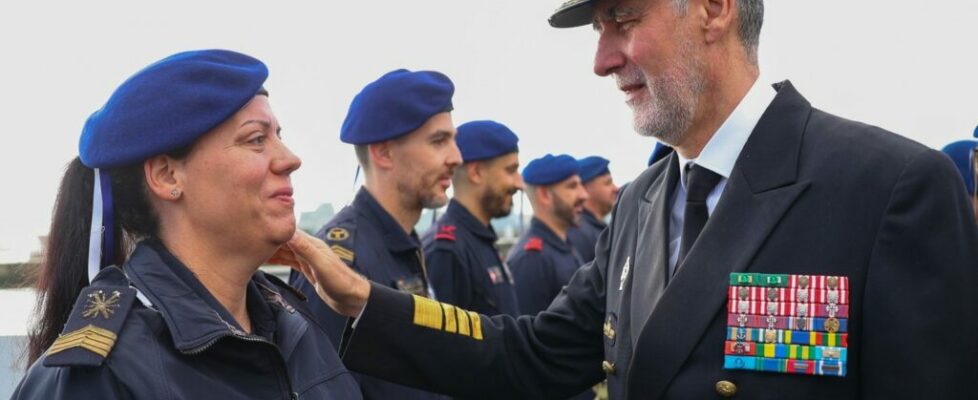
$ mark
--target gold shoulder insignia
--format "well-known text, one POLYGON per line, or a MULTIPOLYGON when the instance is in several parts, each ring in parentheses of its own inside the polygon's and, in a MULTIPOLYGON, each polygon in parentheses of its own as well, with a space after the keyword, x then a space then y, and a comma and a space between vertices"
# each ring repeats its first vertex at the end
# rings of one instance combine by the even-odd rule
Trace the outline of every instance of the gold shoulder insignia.
POLYGON ((338 244, 330 245, 330 249, 342 260, 349 262, 353 262, 355 254, 353 251, 346 248, 338 244))
POLYGON ((119 291, 112 291, 111 296, 107 296, 103 290, 97 290, 88 294, 87 304, 82 314, 82 318, 91 318, 99 316, 108 320, 119 306, 118 301, 121 294, 119 291))
POLYGON ((346 229, 339 227, 335 227, 326 232, 326 239, 333 241, 343 241, 349 238, 350 234, 346 229))
MULTIPOLYGON (((44 365, 49 367, 58 366, 98 366, 108 357, 118 339, 128 314, 134 303, 136 296, 136 290, 128 286, 100 285, 96 277, 96 284, 83 289, 76 302, 61 334, 47 351, 44 360, 44 365)), ((108 274, 100 273, 99 277, 107 275, 110 280, 115 278, 112 274, 123 276, 121 271, 109 271, 108 274)))
POLYGON ((97 354, 104 358, 108 356, 118 337, 112 332, 92 325, 88 325, 83 328, 59 336, 48 350, 47 355, 53 355, 72 348, 82 348, 88 350, 97 354))

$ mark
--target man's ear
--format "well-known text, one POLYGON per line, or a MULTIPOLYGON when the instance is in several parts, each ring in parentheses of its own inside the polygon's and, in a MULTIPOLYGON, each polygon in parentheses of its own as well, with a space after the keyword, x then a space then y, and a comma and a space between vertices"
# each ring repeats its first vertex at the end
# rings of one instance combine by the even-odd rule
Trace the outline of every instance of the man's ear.
POLYGON ((735 25, 736 2, 741 0, 700 0, 703 8, 705 17, 703 27, 706 43, 710 44, 718 42, 731 32, 735 25))
POLYGON ((486 179, 484 174, 485 170, 483 162, 472 162, 468 163, 456 168, 464 168, 467 177, 470 183, 474 185, 480 185, 486 179))
POLYGON ((158 155, 147 159, 144 163, 144 172, 146 184, 149 192, 157 198, 166 201, 174 201, 180 198, 183 193, 183 185, 184 177, 182 161, 173 158, 167 155, 158 155))
POLYGON ((382 169, 391 169, 394 167, 392 154, 394 143, 390 140, 382 142, 369 144, 368 147, 368 152, 370 160, 370 165, 382 169))
POLYGON ((546 207, 550 207, 553 202, 553 193, 550 187, 540 185, 542 186, 534 186, 533 190, 538 201, 540 205, 546 207))

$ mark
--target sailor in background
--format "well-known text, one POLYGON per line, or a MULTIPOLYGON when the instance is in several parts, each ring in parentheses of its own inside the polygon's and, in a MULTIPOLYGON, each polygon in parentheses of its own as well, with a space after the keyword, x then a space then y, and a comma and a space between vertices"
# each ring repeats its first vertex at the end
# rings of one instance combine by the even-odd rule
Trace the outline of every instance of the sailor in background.
MULTIPOLYGON (((446 189, 450 186, 453 169, 463 161, 455 141, 456 130, 451 117, 454 84, 444 74, 432 71, 408 71, 403 69, 389 72, 365 87, 353 100, 341 130, 340 141, 353 145, 360 166, 364 172, 365 182, 352 203, 334 216, 316 235, 327 243, 335 254, 354 270, 373 281, 399 291, 425 297, 434 297, 420 240, 414 229, 423 209, 441 207, 447 203, 446 189)), ((440 396, 366 376, 357 375, 365 399, 436 399, 440 396)), ((337 314, 321 302, 312 302, 314 314, 337 344, 348 319, 337 314)), ((291 282, 309 297, 318 298, 314 287, 300 274, 293 274, 291 282)))
POLYGON ((454 194, 445 212, 422 238, 431 284, 438 296, 438 300, 488 315, 504 314, 519 315, 512 275, 496 248, 497 235, 490 223, 490 219, 508 216, 513 208, 513 195, 525 187, 519 169, 518 138, 509 128, 495 121, 482 120, 469 122, 459 126, 456 141, 463 158, 463 165, 455 169, 452 181, 454 194))
POLYGON ((580 171, 579 175, 585 190, 588 194, 588 199, 583 203, 584 209, 580 223, 568 229, 568 240, 577 251, 585 263, 594 260, 594 247, 600 234, 607 226, 605 219, 610 213, 616 201, 619 188, 615 185, 609 169, 609 160, 599 156, 590 156, 578 160, 580 171))

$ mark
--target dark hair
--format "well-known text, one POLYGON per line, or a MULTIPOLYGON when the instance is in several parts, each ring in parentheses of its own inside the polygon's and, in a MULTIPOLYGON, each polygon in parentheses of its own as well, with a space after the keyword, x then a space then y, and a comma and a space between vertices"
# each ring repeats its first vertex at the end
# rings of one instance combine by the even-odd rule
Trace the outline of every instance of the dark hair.
MULTIPOLYGON (((28 356, 28 367, 36 361, 58 336, 66 323, 76 298, 88 283, 87 269, 88 249, 94 181, 94 170, 87 167, 77 157, 68 164, 58 192, 47 242, 46 254, 34 279, 38 295, 36 309, 41 315, 29 333, 28 356)), ((123 263, 136 242, 143 239, 157 238, 159 230, 159 220, 149 201, 143 166, 142 162, 129 166, 109 169, 114 207, 114 233, 116 253, 111 258, 117 266, 123 263)), ((167 154, 178 159, 184 158, 191 151, 192 145, 167 154)))
POLYGON ((357 159, 362 169, 366 170, 369 165, 369 145, 365 145, 361 144, 362 145, 354 145, 354 148, 357 159))

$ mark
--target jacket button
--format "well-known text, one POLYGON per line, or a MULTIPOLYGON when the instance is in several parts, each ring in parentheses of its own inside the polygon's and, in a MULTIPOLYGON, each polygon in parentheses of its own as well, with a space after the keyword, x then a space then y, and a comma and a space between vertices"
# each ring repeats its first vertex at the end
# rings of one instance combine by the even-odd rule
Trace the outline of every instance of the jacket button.
POLYGON ((715 387, 716 392, 721 396, 726 398, 732 397, 736 394, 737 390, 737 386, 733 383, 729 381, 725 380, 720 381, 716 382, 715 387))
POLYGON ((615 373, 615 365, 608 361, 606 360, 602 362, 602 368, 604 372, 608 375, 614 375, 615 373))

